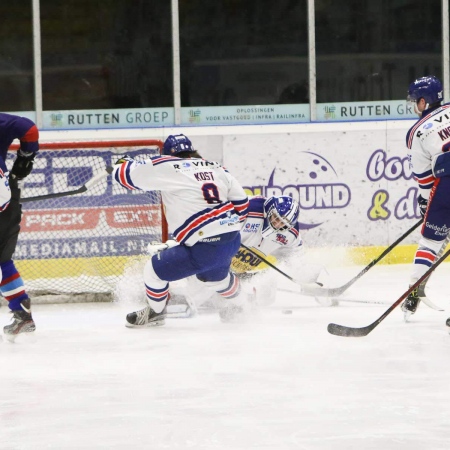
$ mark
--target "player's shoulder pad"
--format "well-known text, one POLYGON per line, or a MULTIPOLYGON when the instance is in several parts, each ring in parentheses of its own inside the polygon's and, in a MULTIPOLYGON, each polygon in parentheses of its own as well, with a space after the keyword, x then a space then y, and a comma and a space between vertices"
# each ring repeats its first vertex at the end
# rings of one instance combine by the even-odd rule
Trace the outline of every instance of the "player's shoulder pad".
POLYGON ((266 200, 266 198, 262 196, 254 196, 249 198, 249 206, 248 213, 263 213, 264 209, 263 207, 266 200))

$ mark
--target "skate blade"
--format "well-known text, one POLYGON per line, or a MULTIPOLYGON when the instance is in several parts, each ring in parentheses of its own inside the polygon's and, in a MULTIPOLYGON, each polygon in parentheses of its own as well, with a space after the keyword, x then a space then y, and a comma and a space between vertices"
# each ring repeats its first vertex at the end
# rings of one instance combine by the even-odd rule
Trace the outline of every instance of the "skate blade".
POLYGON ((164 326, 165 324, 165 320, 159 320, 161 321, 150 322, 146 324, 140 325, 136 325, 126 322, 125 325, 128 328, 137 328, 135 329, 142 328, 148 328, 164 326))

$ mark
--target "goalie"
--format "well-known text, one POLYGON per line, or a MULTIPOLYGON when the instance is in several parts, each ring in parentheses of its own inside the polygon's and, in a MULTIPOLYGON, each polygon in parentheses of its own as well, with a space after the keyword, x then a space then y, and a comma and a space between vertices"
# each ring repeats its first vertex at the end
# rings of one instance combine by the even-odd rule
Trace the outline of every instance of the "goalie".
MULTIPOLYGON (((277 257, 290 256, 302 250, 302 241, 298 227, 299 207, 298 202, 288 196, 275 196, 267 198, 262 196, 256 196, 249 199, 249 211, 241 232, 241 241, 249 250, 241 246, 233 258, 231 265, 232 272, 243 282, 243 286, 252 302, 259 306, 265 306, 274 303, 277 289, 276 282, 265 271, 269 267, 263 260, 273 263, 277 263, 277 257)), ((217 303, 217 298, 201 287, 194 277, 190 277, 186 288, 182 289, 184 295, 178 295, 176 287, 171 290, 172 300, 168 307, 169 315, 187 317, 194 313, 199 306, 208 307, 214 307, 217 303), (185 309, 179 304, 184 304, 185 309)))

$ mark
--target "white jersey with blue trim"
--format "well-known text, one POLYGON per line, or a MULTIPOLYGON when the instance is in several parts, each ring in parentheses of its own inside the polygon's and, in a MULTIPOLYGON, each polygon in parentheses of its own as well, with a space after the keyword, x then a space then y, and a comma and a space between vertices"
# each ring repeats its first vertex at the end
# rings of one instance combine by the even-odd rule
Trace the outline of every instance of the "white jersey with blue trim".
POLYGON ((113 173, 113 179, 127 189, 137 189, 146 191, 159 190, 161 194, 169 230, 175 240, 189 246, 194 245, 197 241, 206 239, 210 237, 241 230, 242 226, 247 214, 248 204, 248 199, 247 195, 236 179, 218 163, 196 158, 187 159, 168 156, 156 156, 143 161, 127 161, 115 166, 113 173))
POLYGON ((263 207, 266 197, 257 196, 250 198, 248 214, 244 225, 241 232, 241 242, 247 246, 257 249, 266 255, 271 255, 281 248, 296 248, 302 246, 302 239, 299 232, 298 222, 291 230, 274 232, 266 238, 261 237, 267 219, 264 218, 264 211, 263 207))
POLYGON ((412 169, 414 178, 418 182, 420 195, 427 200, 435 180, 432 170, 433 158, 444 151, 448 151, 450 147, 450 104, 446 104, 429 111, 425 111, 421 118, 416 123, 408 132, 406 138, 406 143, 409 150, 408 156, 412 169))

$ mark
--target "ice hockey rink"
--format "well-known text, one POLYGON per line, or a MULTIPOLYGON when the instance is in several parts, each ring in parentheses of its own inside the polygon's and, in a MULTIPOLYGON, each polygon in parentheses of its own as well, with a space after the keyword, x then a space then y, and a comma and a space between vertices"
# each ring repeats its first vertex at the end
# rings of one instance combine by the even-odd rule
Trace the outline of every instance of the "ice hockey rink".
MULTIPOLYGON (((444 320, 450 315, 449 262, 438 268, 429 282, 428 297, 448 311, 438 312, 423 305, 406 325, 399 307, 365 338, 332 337, 326 330, 329 322, 353 326, 365 326, 377 319, 407 288, 410 265, 375 266, 344 294, 338 307, 322 307, 309 297, 278 290, 276 302, 243 323, 221 324, 217 314, 203 313, 192 319, 168 319, 164 328, 129 329, 124 326, 124 315, 136 307, 126 302, 85 304, 35 305, 34 314, 38 329, 35 342, 0 343, 1 372, 0 397, 0 448, 10 450, 35 449, 204 449, 237 450, 259 449, 346 450, 352 449, 419 450, 449 449, 450 401, 450 338, 444 320), (380 301, 386 304, 356 303, 358 301, 380 301)), ((354 266, 329 271, 330 287, 342 285, 362 268, 354 266)), ((279 288, 296 291, 296 285, 279 276, 279 288)), ((1 326, 9 321, 7 307, 1 307, 0 315, 1 326)))

